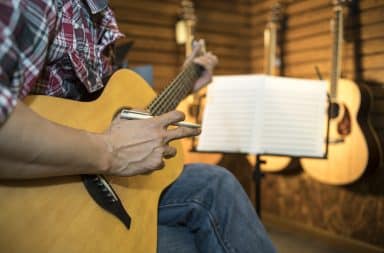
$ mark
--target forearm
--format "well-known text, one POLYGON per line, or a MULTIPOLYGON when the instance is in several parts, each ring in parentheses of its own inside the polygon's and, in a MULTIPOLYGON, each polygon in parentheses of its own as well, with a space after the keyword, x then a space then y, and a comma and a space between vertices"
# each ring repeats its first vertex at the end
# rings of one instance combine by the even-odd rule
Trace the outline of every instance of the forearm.
POLYGON ((11 116, 0 128, 0 178, 31 178, 55 176, 84 174, 85 173, 101 173, 108 168, 108 155, 105 145, 97 135, 55 124, 39 116, 21 102, 19 102, 11 116))

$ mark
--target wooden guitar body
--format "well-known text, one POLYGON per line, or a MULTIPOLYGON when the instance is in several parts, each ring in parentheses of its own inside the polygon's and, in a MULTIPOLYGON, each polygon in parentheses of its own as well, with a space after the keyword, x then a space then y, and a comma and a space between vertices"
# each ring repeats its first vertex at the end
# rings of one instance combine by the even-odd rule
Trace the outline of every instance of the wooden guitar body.
MULTIPOLYGON (((281 64, 277 64, 277 60, 282 61, 281 56, 282 56, 281 49, 282 51, 281 38, 279 37, 283 36, 283 32, 284 13, 283 6, 281 1, 276 1, 271 10, 269 20, 264 31, 264 52, 265 58, 264 56, 265 73, 269 75, 277 75, 281 74, 281 64)), ((266 162, 260 165, 261 171, 268 172, 280 172, 289 167, 289 166, 293 161, 290 157, 282 156, 266 156, 262 155, 262 160, 266 162)))
POLYGON ((266 162, 260 166, 262 171, 265 172, 272 172, 270 173, 276 172, 280 172, 285 169, 288 168, 292 161, 292 159, 288 157, 280 156, 262 156, 262 160, 263 160, 266 162))
POLYGON ((326 159, 314 159, 304 158, 300 160, 302 167, 310 176, 319 181, 327 184, 338 185, 343 185, 352 183, 359 179, 367 168, 374 168, 378 166, 380 162, 380 151, 378 151, 377 141, 369 121, 368 116, 370 99, 367 93, 353 82, 349 80, 339 79, 338 86, 339 93, 337 103, 339 106, 339 113, 337 117, 330 120, 328 154, 326 159), (345 127, 349 129, 339 129, 345 127))
MULTIPOLYGON (((115 190, 125 208, 133 219, 129 230, 114 216, 100 208, 86 190, 79 176, 51 178, 35 180, 0 181, 0 252, 14 253, 43 253, 96 252, 155 253, 157 244, 157 215, 158 203, 161 192, 178 177, 182 170, 183 161, 181 143, 173 142, 179 152, 173 159, 167 160, 165 168, 148 175, 143 175, 131 177, 106 177, 115 190)), ((102 94, 97 100, 90 102, 80 102, 45 96, 31 96, 26 98, 25 102, 36 112, 45 118, 62 125, 93 132, 100 133, 108 128, 115 114, 123 108, 144 108, 155 98, 155 92, 134 72, 127 70, 120 70, 113 75, 102 94)))

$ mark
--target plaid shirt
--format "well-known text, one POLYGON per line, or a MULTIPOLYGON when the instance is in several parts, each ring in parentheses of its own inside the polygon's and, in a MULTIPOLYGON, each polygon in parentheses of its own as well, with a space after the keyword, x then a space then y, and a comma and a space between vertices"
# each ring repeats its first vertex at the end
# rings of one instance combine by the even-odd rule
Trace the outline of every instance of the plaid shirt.
POLYGON ((0 6, 0 125, 5 121, 15 106, 18 100, 30 93, 78 99, 82 99, 83 95, 103 88, 102 78, 111 74, 112 68, 109 58, 105 53, 110 44, 123 35, 118 30, 116 22, 112 12, 108 6, 108 0, 1 0, 0 6))

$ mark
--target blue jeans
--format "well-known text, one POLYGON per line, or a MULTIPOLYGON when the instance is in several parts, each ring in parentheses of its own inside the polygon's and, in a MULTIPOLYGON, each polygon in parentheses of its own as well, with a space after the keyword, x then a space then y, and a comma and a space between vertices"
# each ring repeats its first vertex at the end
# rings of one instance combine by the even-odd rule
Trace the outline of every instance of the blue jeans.
POLYGON ((221 252, 230 253, 271 253, 275 250, 248 197, 239 183, 230 172, 220 167, 204 164, 190 164, 185 167, 182 174, 163 194, 160 200, 159 208, 158 253, 193 253, 200 252, 217 253, 221 252))

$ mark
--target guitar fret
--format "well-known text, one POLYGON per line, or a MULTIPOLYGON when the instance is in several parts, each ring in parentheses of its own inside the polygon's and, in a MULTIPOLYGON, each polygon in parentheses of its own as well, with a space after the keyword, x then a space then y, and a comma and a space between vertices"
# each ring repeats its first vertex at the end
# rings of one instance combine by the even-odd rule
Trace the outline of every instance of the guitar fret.
POLYGON ((192 63, 187 66, 175 79, 170 85, 159 94, 157 98, 146 108, 154 115, 159 115, 163 113, 167 112, 176 108, 178 104, 191 90, 194 83, 200 75, 201 71, 201 67, 199 65, 192 63))

